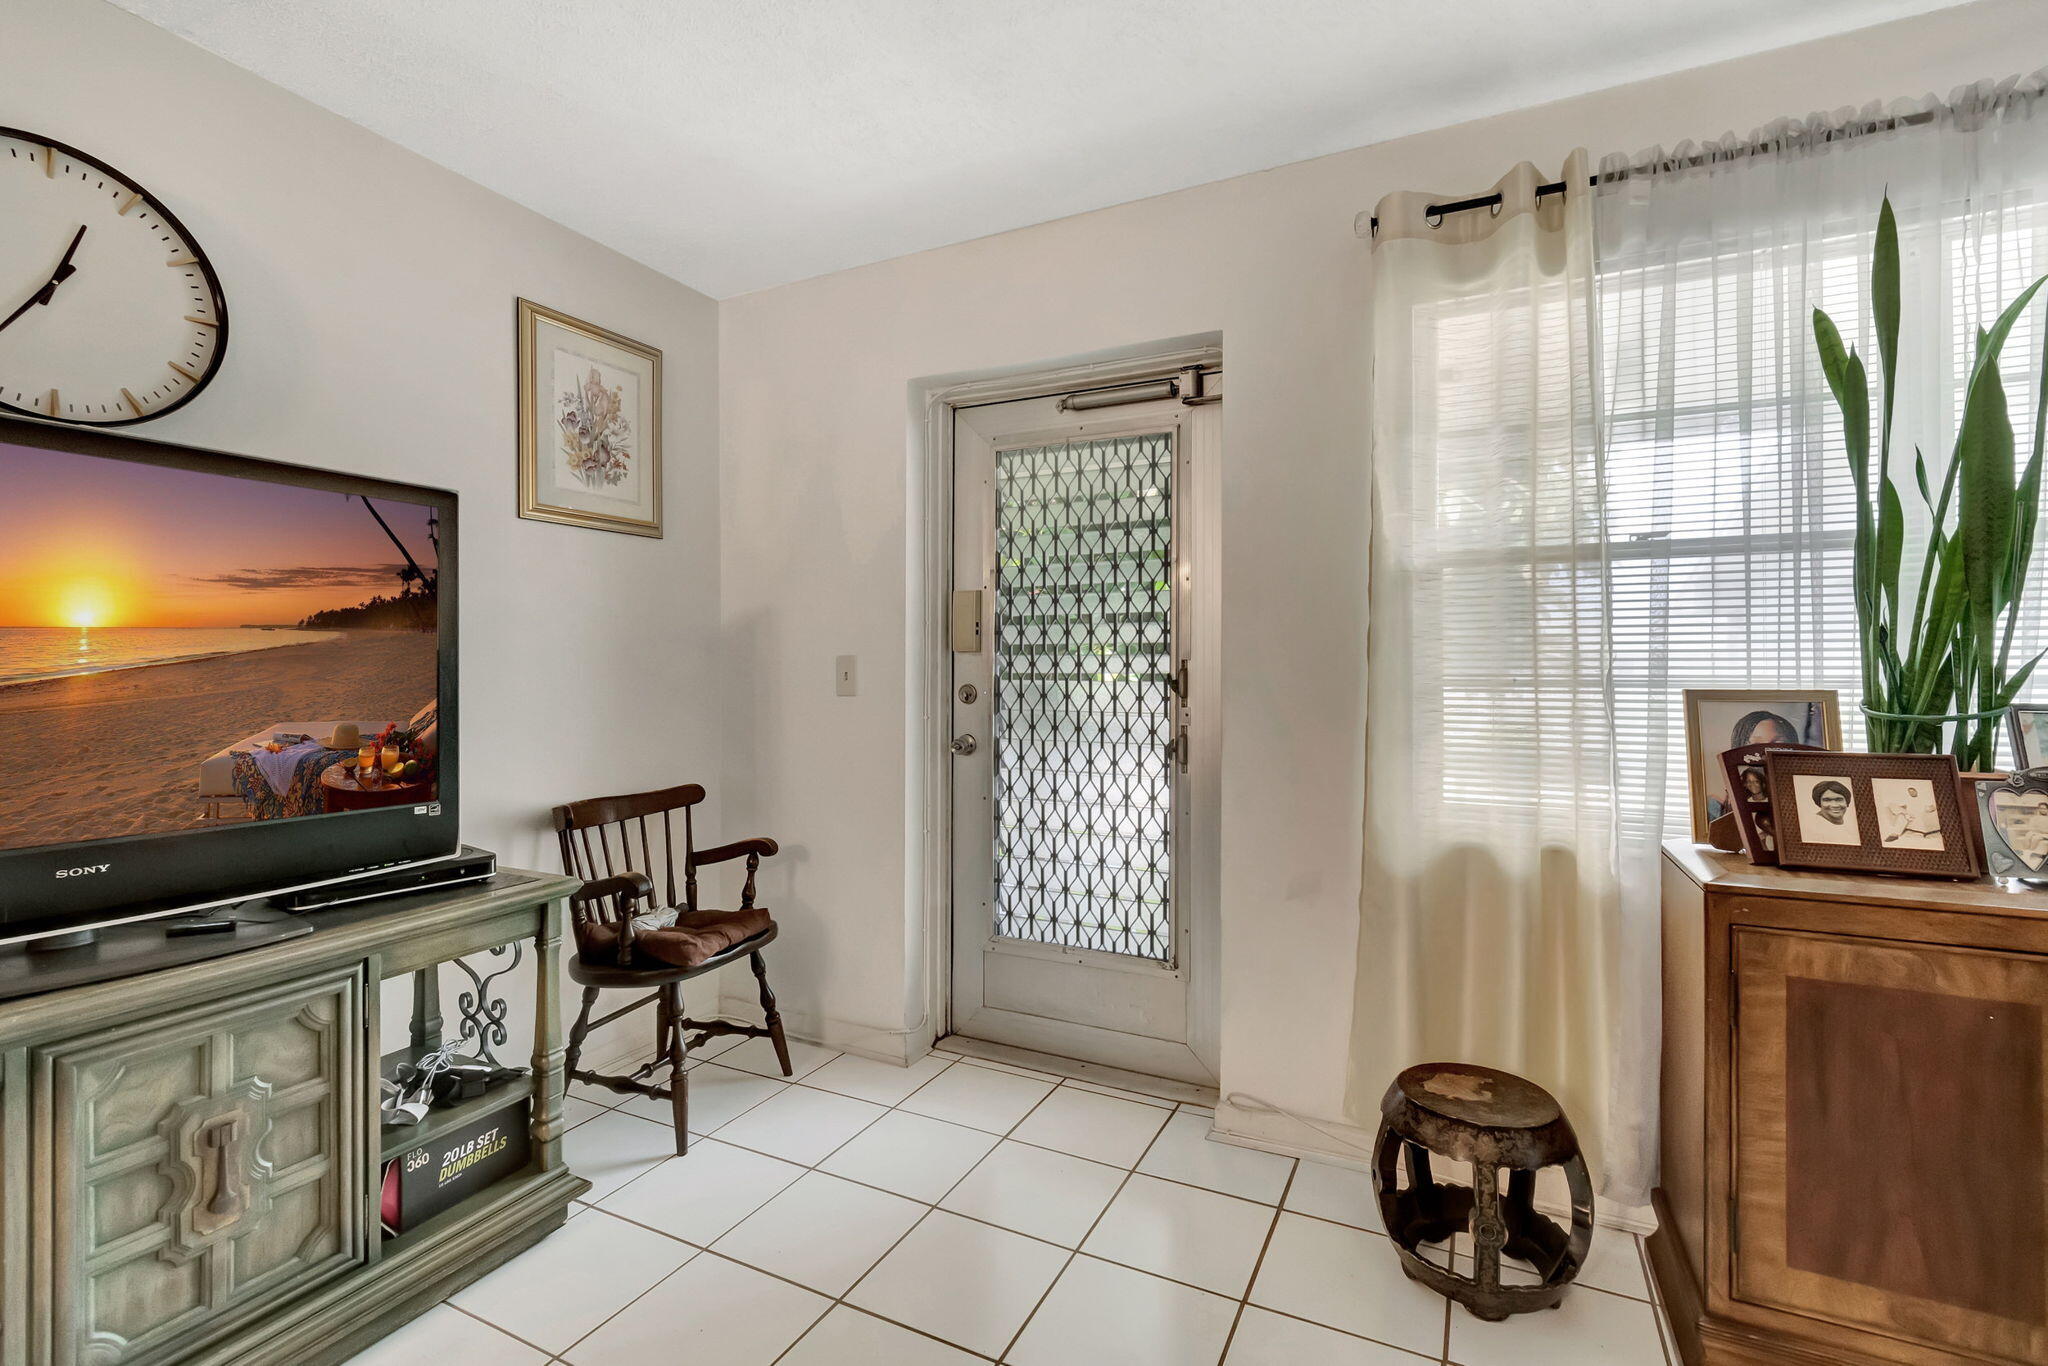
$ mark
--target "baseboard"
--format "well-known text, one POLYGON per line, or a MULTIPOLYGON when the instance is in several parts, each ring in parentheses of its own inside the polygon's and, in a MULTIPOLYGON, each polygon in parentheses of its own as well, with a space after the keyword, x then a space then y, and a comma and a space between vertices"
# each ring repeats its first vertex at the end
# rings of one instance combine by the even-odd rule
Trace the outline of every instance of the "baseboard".
MULTIPOLYGON (((888 1030, 784 1008, 780 1012, 786 1036, 882 1062, 906 1067, 929 1052, 934 1039, 928 1025, 917 1031, 888 1030)), ((759 1006, 743 999, 727 998, 720 1002, 723 1018, 759 1027, 765 1019, 759 1006)))
POLYGON ((1704 1366, 1705 1358, 1699 1330, 1703 1315, 1701 1286, 1685 1248, 1679 1241, 1675 1222, 1665 1218, 1669 1212, 1664 1190, 1653 1190, 1653 1205, 1661 1222, 1659 1229, 1649 1236, 1646 1247, 1651 1273, 1666 1312, 1677 1353, 1684 1366, 1704 1366))
MULTIPOLYGON (((1211 1135, 1217 1141, 1285 1156, 1311 1159, 1368 1173, 1371 1168, 1370 1156, 1377 1133, 1340 1120, 1317 1119, 1313 1124, 1278 1110, 1246 1108, 1227 1096, 1217 1107, 1211 1135)), ((1596 1201, 1595 1223, 1635 1234, 1649 1234, 1657 1228, 1655 1214, 1649 1207, 1624 1205, 1596 1201)), ((1548 1183, 1539 1180, 1535 1208, 1554 1217, 1570 1219, 1570 1200, 1544 1188, 1548 1183)))
POLYGON ((934 1045, 939 1049, 960 1054, 963 1058, 1003 1063, 1139 1094, 1171 1104, 1187 1103, 1213 1108, 1219 1096, 1215 1087, 1148 1075, 1033 1050, 951 1034, 934 1045))
POLYGON ((1225 1096, 1216 1107, 1212 1136, 1222 1142, 1286 1156, 1310 1158, 1364 1172, 1369 1170, 1374 1133, 1343 1121, 1318 1119, 1314 1126, 1278 1110, 1254 1109, 1235 1103, 1233 1096, 1225 1096))

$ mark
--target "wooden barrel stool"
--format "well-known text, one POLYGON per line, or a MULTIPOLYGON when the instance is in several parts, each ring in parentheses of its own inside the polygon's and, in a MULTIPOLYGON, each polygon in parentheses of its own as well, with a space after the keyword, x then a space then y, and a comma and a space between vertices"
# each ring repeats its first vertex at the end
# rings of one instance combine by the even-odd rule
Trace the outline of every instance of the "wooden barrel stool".
POLYGON ((1480 1320, 1499 1321, 1514 1313, 1556 1307, 1585 1261, 1591 1242, 1594 1202, 1590 1178, 1571 1125, 1554 1098, 1532 1082, 1496 1069, 1464 1064, 1431 1063, 1405 1069, 1386 1093, 1374 1153, 1373 1178, 1380 1210, 1407 1276, 1462 1304, 1480 1320), (1550 1165, 1563 1169, 1573 1202, 1570 1232, 1532 1207, 1537 1171, 1550 1165), (1469 1231, 1474 1255, 1469 1277, 1423 1258, 1421 1247, 1469 1231), (1475 1177, 1471 1187, 1434 1180, 1430 1166, 1431 1154, 1471 1164, 1475 1177), (1529 1263, 1540 1280, 1524 1284, 1502 1284, 1502 1255, 1529 1263), (1408 1186, 1399 1186, 1397 1165, 1405 1154, 1408 1186), (1500 1190, 1500 1170, 1508 1170, 1506 1196, 1500 1190))

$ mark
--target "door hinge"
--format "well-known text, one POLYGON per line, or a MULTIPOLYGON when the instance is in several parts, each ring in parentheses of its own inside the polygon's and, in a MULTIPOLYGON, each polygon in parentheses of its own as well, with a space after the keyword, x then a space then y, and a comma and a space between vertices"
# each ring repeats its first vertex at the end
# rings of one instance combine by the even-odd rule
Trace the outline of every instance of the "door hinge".
POLYGON ((1189 741, 1187 727, 1181 726, 1174 738, 1167 743, 1166 748, 1169 761, 1177 765, 1180 772, 1187 773, 1189 761, 1189 741))

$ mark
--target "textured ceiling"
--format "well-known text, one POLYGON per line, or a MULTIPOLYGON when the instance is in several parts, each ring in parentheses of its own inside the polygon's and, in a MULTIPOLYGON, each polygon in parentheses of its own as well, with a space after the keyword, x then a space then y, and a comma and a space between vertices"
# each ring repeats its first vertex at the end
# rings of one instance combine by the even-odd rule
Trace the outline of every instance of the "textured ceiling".
POLYGON ((1955 0, 920 0, 188 0, 115 0, 125 9, 702 291, 722 297, 1930 10, 1955 0))

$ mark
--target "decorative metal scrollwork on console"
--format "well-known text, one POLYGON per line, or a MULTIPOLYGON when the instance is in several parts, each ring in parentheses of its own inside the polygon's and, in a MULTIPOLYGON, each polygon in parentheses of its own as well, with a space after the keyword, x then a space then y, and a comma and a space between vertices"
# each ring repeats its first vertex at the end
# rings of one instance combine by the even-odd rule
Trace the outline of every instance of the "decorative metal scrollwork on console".
POLYGON ((491 994, 492 983, 519 967, 523 954, 523 940, 489 950, 492 958, 501 958, 510 950, 509 961, 487 973, 479 974, 464 957, 453 960, 473 984, 474 990, 465 990, 458 995, 459 1035, 464 1041, 473 1041, 476 1058, 495 1067, 505 1066, 492 1051, 493 1045, 504 1045, 508 1039, 506 1020, 509 1008, 505 999, 491 994))

